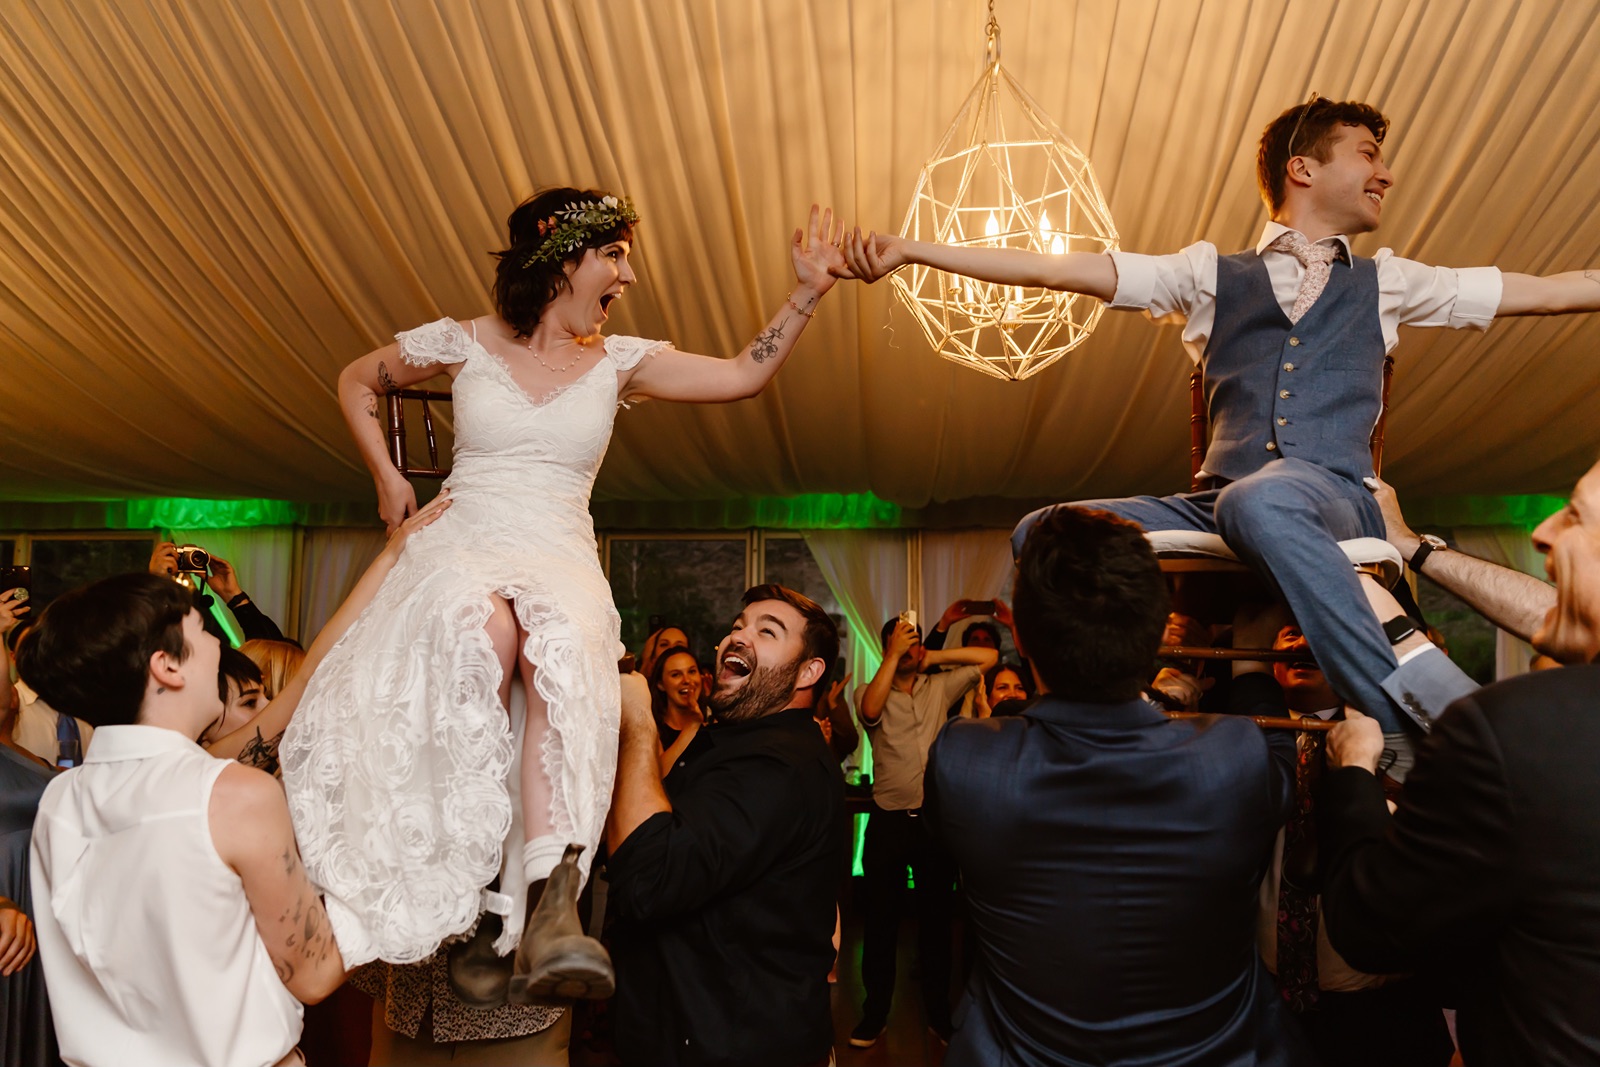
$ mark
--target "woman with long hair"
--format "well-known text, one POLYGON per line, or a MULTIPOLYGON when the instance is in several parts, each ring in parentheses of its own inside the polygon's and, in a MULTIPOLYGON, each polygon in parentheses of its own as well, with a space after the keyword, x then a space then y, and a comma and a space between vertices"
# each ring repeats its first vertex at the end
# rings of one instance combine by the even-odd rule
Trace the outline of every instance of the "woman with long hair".
POLYGON ((660 758, 661 774, 665 777, 704 723, 705 713, 701 704, 701 672, 694 654, 686 647, 672 647, 664 650, 656 658, 648 678, 651 692, 652 708, 662 749, 660 758))
POLYGON ((555 187, 539 193, 512 212, 492 287, 496 313, 464 321, 444 318, 406 332, 344 369, 338 391, 346 420, 376 484, 380 515, 391 528, 416 509, 414 490, 391 462, 379 397, 444 373, 452 378, 456 435, 449 512, 412 540, 373 603, 314 675, 281 748, 285 783, 305 864, 322 890, 345 963, 417 961, 476 927, 486 905, 503 914, 495 951, 516 954, 510 983, 474 949, 453 960, 451 974, 458 996, 484 1004, 609 995, 614 984, 608 956, 578 925, 575 902, 610 804, 620 712, 620 621, 598 558, 588 499, 621 403, 648 398, 703 403, 739 400, 758 394, 783 365, 823 295, 846 270, 833 217, 813 206, 808 227, 794 232, 789 251, 797 283, 756 337, 731 360, 691 355, 660 341, 601 335, 611 307, 636 280, 629 258, 638 217, 628 199, 594 190, 555 187), (514 830, 513 793, 522 825, 514 830))

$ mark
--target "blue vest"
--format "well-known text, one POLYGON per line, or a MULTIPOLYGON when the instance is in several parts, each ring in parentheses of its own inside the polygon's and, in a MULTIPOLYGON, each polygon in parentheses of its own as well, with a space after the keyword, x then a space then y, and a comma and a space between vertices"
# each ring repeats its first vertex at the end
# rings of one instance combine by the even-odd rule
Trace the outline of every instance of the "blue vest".
POLYGON ((1294 456, 1356 481, 1373 474, 1369 439, 1381 412, 1385 347, 1379 316, 1377 272, 1374 260, 1357 257, 1350 266, 1335 260, 1325 290, 1297 324, 1291 324, 1275 299, 1267 269, 1256 251, 1218 257, 1215 323, 1201 363, 1211 436, 1203 468, 1209 473, 1237 481, 1277 458, 1294 456))

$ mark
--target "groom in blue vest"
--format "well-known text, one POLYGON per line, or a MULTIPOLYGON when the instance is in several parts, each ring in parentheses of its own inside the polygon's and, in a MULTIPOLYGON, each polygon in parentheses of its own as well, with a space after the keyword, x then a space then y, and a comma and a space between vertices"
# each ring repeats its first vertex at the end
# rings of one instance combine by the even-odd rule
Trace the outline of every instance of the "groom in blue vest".
MULTIPOLYGON (((1258 145, 1258 183, 1271 217, 1255 247, 1225 257, 1206 241, 1169 255, 1071 253, 1053 256, 1012 249, 968 248, 853 232, 845 249, 854 271, 868 281, 912 262, 992 282, 1086 293, 1116 309, 1143 310, 1153 321, 1182 323, 1184 347, 1203 370, 1212 436, 1198 493, 1087 502, 1153 529, 1218 532, 1236 553, 1281 592, 1338 694, 1380 722, 1389 745, 1389 774, 1402 780, 1411 760, 1407 732, 1422 728, 1474 684, 1433 647, 1399 661, 1391 648, 1412 629, 1403 617, 1381 624, 1337 541, 1384 535, 1380 511, 1362 481, 1373 474, 1368 440, 1381 410, 1384 358, 1397 343, 1399 325, 1485 329, 1495 317, 1600 310, 1600 272, 1577 271, 1540 278, 1487 268, 1432 268, 1381 249, 1370 259, 1353 255, 1349 236, 1376 230, 1393 177, 1381 157, 1389 120, 1368 104, 1313 98, 1270 122, 1258 145)), ((1023 518, 1012 540, 1018 546, 1046 509, 1023 518)))

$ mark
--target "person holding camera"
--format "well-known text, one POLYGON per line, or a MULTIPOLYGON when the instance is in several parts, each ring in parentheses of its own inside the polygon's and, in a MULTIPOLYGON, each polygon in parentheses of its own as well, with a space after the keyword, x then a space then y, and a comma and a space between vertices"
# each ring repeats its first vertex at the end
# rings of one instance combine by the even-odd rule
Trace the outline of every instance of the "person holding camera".
POLYGON ((922 823, 923 779, 929 747, 945 722, 947 709, 978 684, 983 672, 998 662, 998 650, 979 647, 929 651, 922 644, 921 633, 907 614, 886 622, 881 633, 885 656, 873 679, 857 691, 856 708, 873 745, 873 796, 879 810, 870 815, 865 836, 863 862, 867 902, 863 933, 862 976, 865 992, 862 1019, 850 1036, 850 1044, 861 1049, 874 1045, 886 1027, 895 984, 896 946, 908 864, 914 873, 922 995, 928 1026, 944 1041, 950 1036, 951 925, 954 902, 955 866, 922 823), (935 672, 944 665, 956 669, 935 672))
MULTIPOLYGON (((195 545, 179 545, 170 541, 162 541, 155 547, 148 566, 151 573, 177 579, 182 573, 204 577, 212 593, 223 601, 233 614, 246 640, 285 640, 284 636, 277 624, 258 607, 241 588, 234 568, 228 561, 195 545)), ((220 627, 210 620, 210 599, 197 589, 196 598, 203 620, 208 622, 208 630, 221 638, 220 627)))

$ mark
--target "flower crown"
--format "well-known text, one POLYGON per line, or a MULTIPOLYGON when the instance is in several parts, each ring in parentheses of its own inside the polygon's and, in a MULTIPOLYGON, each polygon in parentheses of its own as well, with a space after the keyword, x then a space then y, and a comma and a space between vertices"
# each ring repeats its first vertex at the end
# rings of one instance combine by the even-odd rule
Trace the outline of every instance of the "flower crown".
POLYGON ((598 200, 581 201, 560 209, 536 224, 542 242, 520 265, 525 270, 538 262, 558 262, 585 245, 594 235, 637 223, 639 217, 629 199, 608 195, 598 200))

